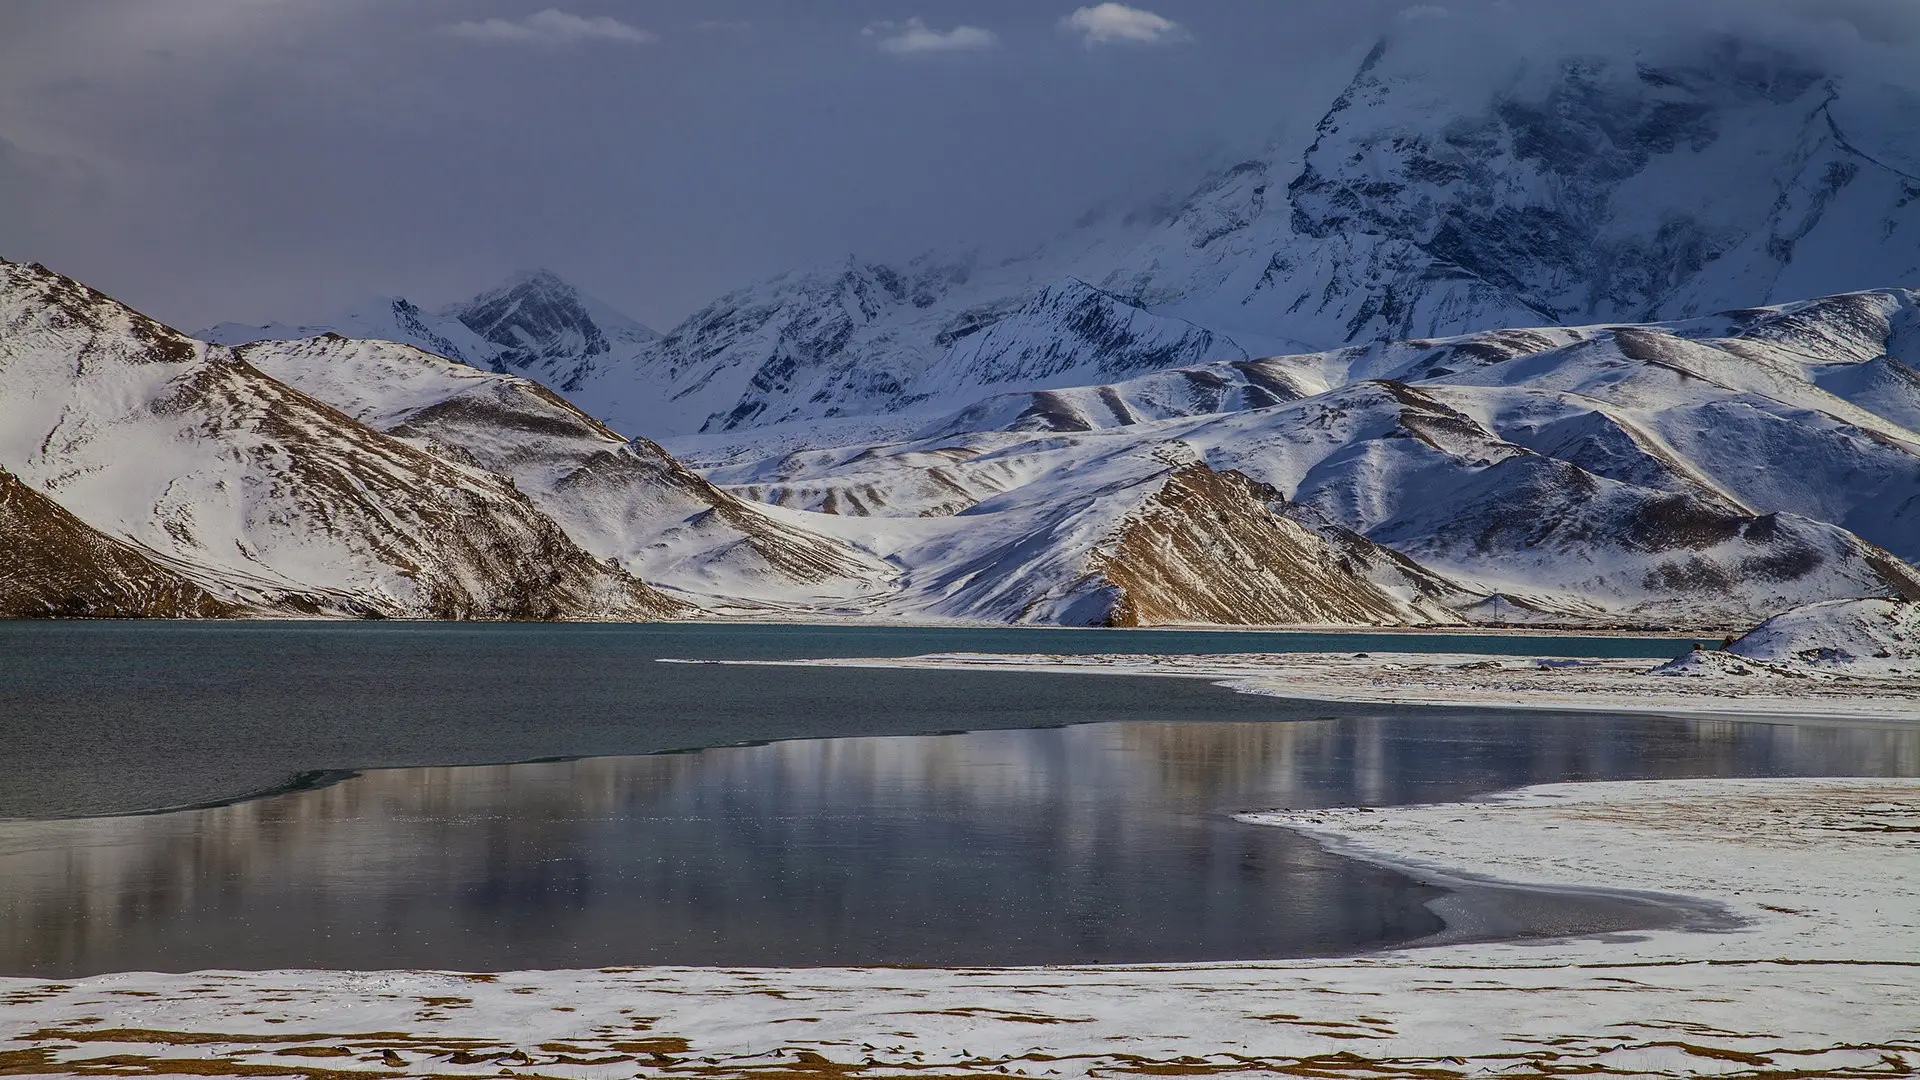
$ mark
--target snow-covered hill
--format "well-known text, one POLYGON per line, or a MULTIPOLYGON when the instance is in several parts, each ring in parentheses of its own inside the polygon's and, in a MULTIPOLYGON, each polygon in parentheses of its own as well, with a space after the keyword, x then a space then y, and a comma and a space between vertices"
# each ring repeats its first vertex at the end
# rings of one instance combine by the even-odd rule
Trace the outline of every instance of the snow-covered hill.
POLYGON ((1920 676, 1920 602, 1889 598, 1862 598, 1820 602, 1782 612, 1719 650, 1699 649, 1655 669, 1653 674, 1666 677, 1745 680, 1775 678, 1830 680, 1837 677, 1880 679, 1920 676))
POLYGON ((7 471, 0 469, 0 547, 4 547, 4 564, 0 564, 0 618, 108 617, 113 618, 216 618, 240 614, 243 608, 223 602, 137 546, 100 534, 7 471))
POLYGON ((454 456, 388 437, 267 376, 228 349, 185 337, 79 283, 39 267, 0 262, 0 466, 74 520, 27 508, 46 528, 5 536, 10 556, 48 546, 75 548, 75 522, 119 545, 110 553, 93 544, 89 560, 132 577, 129 552, 186 580, 222 603, 268 611, 448 618, 644 618, 683 612, 685 607, 585 553, 508 481, 454 456))
POLYGON ((253 343, 236 350, 247 363, 378 430, 435 453, 460 455, 511 482, 586 551, 712 610, 741 607, 820 612, 859 610, 871 597, 889 591, 895 568, 844 544, 782 521, 783 514, 722 492, 647 440, 626 440, 539 384, 520 377, 484 372, 398 344, 324 336, 308 340, 253 343))
POLYGON ((1727 652, 1754 660, 1805 664, 1865 674, 1920 674, 1920 603, 1887 599, 1862 599, 1823 602, 1787 612, 1770 619, 1729 646, 1727 652))
MULTIPOLYGON (((1841 597, 1920 593, 1920 436, 1894 419, 1920 405, 1909 384, 1849 378, 1853 370, 1890 371, 1889 350, 1910 348, 1920 306, 1913 292, 1886 290, 1666 324, 1506 330, 1178 369, 1112 384, 990 399, 936 423, 918 439, 709 463, 708 476, 743 497, 863 520, 842 530, 904 564, 928 611, 1077 619, 1071 604, 1007 605, 1005 597, 1056 596, 1062 554, 1125 547, 1122 524, 1173 469, 1197 463, 1271 489, 1267 507, 1329 539, 1352 536, 1411 564, 1427 577, 1415 594, 1479 621, 1741 625, 1794 605, 1841 597), (1867 382, 1874 387, 1856 403, 1831 392, 1867 382)), ((1222 583, 1248 578, 1241 564, 1223 553, 1211 570, 1222 583)))
POLYGON ((0 303, 0 447, 16 563, 68 566, 8 594, 24 614, 68 610, 76 596, 107 610, 262 610, 468 617, 636 617, 680 610, 631 574, 711 609, 736 612, 1115 625, 1198 623, 1357 625, 1472 622, 1729 627, 1810 602, 1920 593, 1920 435, 1902 422, 1920 411, 1920 388, 1897 357, 1920 345, 1920 294, 1890 289, 1658 324, 1505 329, 1249 360, 1193 325, 1149 314, 1089 285, 1052 290, 1015 324, 1064 308, 1078 313, 1076 334, 1047 344, 1008 332, 1009 349, 975 348, 1034 378, 1057 372, 1122 375, 1116 382, 989 395, 901 437, 793 450, 777 428, 741 430, 725 458, 692 470, 647 439, 626 439, 542 385, 387 342, 328 336, 223 347, 187 339, 63 277, 7 263, 0 303), (1184 364, 1139 374, 1108 347, 1120 340, 1184 364), (774 451, 743 453, 756 431, 774 451))

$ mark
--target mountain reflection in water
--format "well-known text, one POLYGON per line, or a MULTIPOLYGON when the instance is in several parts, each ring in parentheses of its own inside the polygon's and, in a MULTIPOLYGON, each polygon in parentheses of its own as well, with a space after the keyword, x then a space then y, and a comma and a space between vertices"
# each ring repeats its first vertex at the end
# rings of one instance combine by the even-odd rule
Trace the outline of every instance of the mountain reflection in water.
POLYGON ((1623 776, 1913 772, 1920 754, 1913 732, 1510 714, 1452 720, 1364 718, 1276 723, 1122 723, 953 735, 808 740, 680 754, 515 765, 371 771, 335 785, 213 808, 144 816, 0 824, 0 973, 68 976, 109 970, 286 967, 495 969, 643 964, 1007 964, 1247 959, 1347 951, 1412 939, 1440 928, 1422 902, 1438 892, 1391 872, 1333 856, 1286 831, 1238 824, 1226 813, 1254 807, 1424 801, 1532 782, 1623 776))

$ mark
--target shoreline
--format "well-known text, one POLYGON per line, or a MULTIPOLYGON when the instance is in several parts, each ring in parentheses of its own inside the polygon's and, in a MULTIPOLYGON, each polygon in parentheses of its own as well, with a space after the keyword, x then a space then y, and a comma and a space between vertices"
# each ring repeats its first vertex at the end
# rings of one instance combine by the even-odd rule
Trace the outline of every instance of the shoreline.
POLYGON ((925 1074, 1076 1077, 1257 1071, 1271 1074, 1472 1076, 1518 1067, 1608 1075, 1899 1075, 1920 1065, 1920 1038, 1902 1001, 1920 1000, 1920 867, 1907 834, 1920 826, 1920 779, 1643 780, 1536 786, 1468 802, 1392 808, 1253 812, 1242 820, 1294 829, 1372 860, 1523 887, 1632 889, 1724 907, 1740 924, 1520 941, 1411 946, 1350 957, 1240 963, 1020 969, 621 969, 469 975, 435 972, 212 972, 189 975, 120 974, 63 982, 0 978, 0 1065, 19 1076, 111 1071, 118 1075, 288 1075, 309 1066, 336 1075, 496 1075, 503 1067, 565 1077, 698 1074, 710 1077, 904 1077, 925 1074))
POLYGON ((825 629, 992 630, 1121 634, 1148 633, 1313 635, 1317 636, 1504 637, 1631 639, 1671 641, 1678 645, 1693 641, 1710 642, 1752 627, 1670 628, 1594 628, 1522 625, 1422 626, 1377 626, 1294 624, 1247 625, 1175 624, 1134 627, 1108 627, 1010 623, 984 620, 936 620, 876 618, 865 614, 838 618, 817 614, 805 619, 712 615, 702 618, 648 621, 580 620, 448 620, 384 618, 377 619, 276 613, 218 618, 173 618, 45 617, 0 619, 0 625, 63 625, 84 624, 201 626, 287 624, 487 627, 492 626, 599 626, 603 627, 750 626, 825 629))
POLYGON ((1920 680, 1836 677, 1796 679, 1757 677, 1746 679, 1649 675, 1654 661, 1593 658, 1541 662, 1486 654, 1395 653, 1391 654, 1298 653, 1206 655, 1075 655, 951 653, 902 658, 675 661, 747 666, 811 666, 1205 679, 1234 692, 1308 702, 1438 708, 1472 708, 1561 712, 1622 712, 1692 719, 1808 724, 1841 723, 1920 724, 1920 680))

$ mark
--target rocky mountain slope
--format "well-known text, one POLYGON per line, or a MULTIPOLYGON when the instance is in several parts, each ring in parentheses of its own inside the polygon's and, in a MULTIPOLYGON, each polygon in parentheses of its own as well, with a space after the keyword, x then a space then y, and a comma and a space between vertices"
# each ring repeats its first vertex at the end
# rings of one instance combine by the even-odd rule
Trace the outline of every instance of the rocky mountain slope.
POLYGON ((1393 624, 1456 621, 1441 601, 1466 597, 1463 589, 1353 535, 1327 537, 1274 510, 1280 494, 1236 472, 1220 473, 1197 461, 1171 473, 1156 494, 1135 508, 1091 560, 1099 590, 1111 592, 1114 602, 1102 621, 1119 626, 1182 624, 1268 625, 1393 624))
POLYGON ((1317 531, 1287 517, 1278 494, 1238 473, 1218 471, 1151 445, 1134 445, 1107 455, 1060 455, 1000 494, 988 494, 956 513, 819 515, 809 519, 822 531, 833 531, 903 567, 898 590, 876 613, 884 616, 1083 626, 1191 624, 1394 625, 1462 621, 1446 604, 1469 596, 1466 590, 1352 534, 1317 531))
POLYGON ((617 312, 604 303, 582 293, 550 271, 542 270, 518 276, 505 284, 445 312, 494 349, 480 364, 496 371, 518 373, 564 391, 575 391, 597 366, 625 358, 659 338, 653 330, 617 312))
MULTIPOLYGON (((78 283, 40 267, 0 262, 0 467, 63 514, 27 497, 12 521, 29 532, 9 545, 72 552, 75 557, 38 587, 57 593, 60 576, 133 578, 132 591, 175 588, 172 613, 198 612, 208 601, 265 611, 467 619, 645 618, 682 613, 687 608, 581 550, 507 480, 452 454, 437 453, 380 433, 264 374, 229 349, 190 339, 78 283), (157 578, 137 561, 158 562, 199 590, 157 578), (76 523, 111 541, 105 546, 76 531, 76 523)), ((123 612, 126 601, 113 594, 97 614, 123 612)))
POLYGON ((1919 346, 1920 296, 1890 289, 1662 325, 1507 330, 1177 369, 1117 383, 986 400, 899 442, 709 461, 708 476, 741 496, 854 519, 865 547, 896 556, 930 611, 1078 622, 1084 611, 1060 598, 1059 584, 1087 568, 1078 551, 1117 550, 1171 582, 1191 571, 1157 559, 1183 548, 1215 553, 1210 576, 1222 587, 1256 591, 1232 541, 1183 541, 1164 528, 1153 544, 1126 544, 1122 523, 1172 469, 1200 463, 1219 476, 1241 476, 1268 509, 1331 542, 1346 538, 1373 546, 1375 566, 1416 570, 1390 587, 1475 621, 1736 626, 1801 603, 1843 597, 1920 593, 1920 436, 1894 419, 1920 404, 1908 383, 1859 375, 1900 370, 1890 355, 1919 346), (1041 606, 1010 604, 1012 595, 1049 597, 1041 606))
POLYGON ((97 532, 6 471, 0 468, 0 618, 14 619, 86 616, 116 618, 218 618, 241 614, 243 608, 221 601, 183 575, 161 564, 155 555, 97 532))
POLYGON ((436 454, 457 455, 507 479, 586 551, 713 610, 746 605, 755 609, 858 610, 866 599, 888 590, 895 568, 846 545, 787 523, 780 512, 725 494, 646 439, 626 440, 540 384, 519 377, 485 372, 398 344, 352 340, 333 335, 303 341, 261 342, 239 347, 237 355, 277 380, 303 391, 374 429, 436 454))

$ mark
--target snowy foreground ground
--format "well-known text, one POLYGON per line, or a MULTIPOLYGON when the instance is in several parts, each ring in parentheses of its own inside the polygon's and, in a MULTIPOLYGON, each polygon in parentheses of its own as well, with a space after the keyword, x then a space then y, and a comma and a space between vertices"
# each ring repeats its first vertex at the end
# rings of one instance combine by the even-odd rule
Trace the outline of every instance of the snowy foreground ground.
POLYGON ((1313 653, 1206 655, 1013 655, 957 653, 905 658, 727 662, 963 670, 984 669, 1048 673, 1139 675, 1209 679, 1238 691, 1303 700, 1431 706, 1450 705, 1557 710, 1639 712, 1747 718, 1920 721, 1920 676, 1760 661, 1709 651, 1657 673, 1649 660, 1533 660, 1470 654, 1341 654, 1313 653))
POLYGON ((1253 815, 1248 820, 1309 831, 1335 848, 1411 869, 1552 885, 1592 885, 1684 895, 1722 905, 1731 929, 1409 949, 1348 959, 1132 968, 968 970, 625 970, 483 974, 281 972, 109 976, 64 984, 0 979, 0 1075, 470 1075, 779 1077, 1201 1075, 1437 1078, 1484 1075, 1913 1076, 1920 1065, 1920 780, 1715 780, 1542 786, 1471 804, 1253 815))

